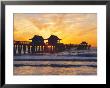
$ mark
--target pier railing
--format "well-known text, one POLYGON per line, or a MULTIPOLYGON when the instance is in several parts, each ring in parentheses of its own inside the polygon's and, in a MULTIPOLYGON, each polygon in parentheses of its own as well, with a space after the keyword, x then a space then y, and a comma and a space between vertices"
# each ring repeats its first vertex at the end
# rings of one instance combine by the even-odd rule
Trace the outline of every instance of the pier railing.
POLYGON ((62 52, 66 50, 70 50, 72 48, 81 49, 79 48, 85 49, 89 49, 89 46, 87 45, 83 45, 83 46, 76 44, 67 44, 59 43, 55 45, 41 44, 43 45, 33 45, 31 42, 27 41, 14 41, 14 55, 28 54, 32 54, 45 53, 55 53, 62 52))

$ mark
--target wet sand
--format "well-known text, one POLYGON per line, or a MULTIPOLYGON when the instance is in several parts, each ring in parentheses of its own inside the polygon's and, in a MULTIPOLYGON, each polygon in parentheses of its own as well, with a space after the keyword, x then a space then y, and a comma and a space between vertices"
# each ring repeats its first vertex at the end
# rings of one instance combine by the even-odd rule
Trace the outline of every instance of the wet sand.
POLYGON ((82 61, 84 62, 80 61, 14 61, 14 75, 97 75, 97 62, 95 61, 82 61))

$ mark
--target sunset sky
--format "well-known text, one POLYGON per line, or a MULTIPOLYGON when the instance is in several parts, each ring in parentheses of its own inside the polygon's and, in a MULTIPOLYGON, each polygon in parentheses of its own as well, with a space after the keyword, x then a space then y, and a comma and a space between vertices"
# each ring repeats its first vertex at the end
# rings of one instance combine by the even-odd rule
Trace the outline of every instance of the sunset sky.
POLYGON ((71 43, 74 44, 78 44, 83 41, 85 41, 92 45, 93 46, 97 47, 97 14, 93 13, 83 13, 61 14, 43 14, 38 13, 30 14, 24 14, 20 13, 18 14, 14 14, 14 40, 25 41, 30 41, 28 40, 34 36, 34 35, 38 35, 43 36, 44 39, 48 38, 50 35, 54 35, 58 36, 61 40, 61 43, 65 43, 67 44, 71 43))

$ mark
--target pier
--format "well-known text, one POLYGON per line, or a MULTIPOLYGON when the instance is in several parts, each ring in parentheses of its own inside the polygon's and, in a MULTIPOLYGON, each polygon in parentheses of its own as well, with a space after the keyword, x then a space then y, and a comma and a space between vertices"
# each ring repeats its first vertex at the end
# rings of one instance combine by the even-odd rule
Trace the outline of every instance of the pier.
POLYGON ((69 50, 73 48, 77 49, 78 50, 85 50, 90 49, 91 45, 90 45, 84 41, 79 44, 66 44, 60 43, 60 40, 63 40, 54 35, 51 35, 49 38, 45 39, 41 36, 37 35, 34 35, 33 37, 34 38, 28 39, 32 41, 14 41, 14 55, 29 54, 36 54, 41 53, 39 54, 46 53, 55 53, 62 52, 66 50, 68 51, 69 50), (45 43, 44 41, 49 41, 45 43))

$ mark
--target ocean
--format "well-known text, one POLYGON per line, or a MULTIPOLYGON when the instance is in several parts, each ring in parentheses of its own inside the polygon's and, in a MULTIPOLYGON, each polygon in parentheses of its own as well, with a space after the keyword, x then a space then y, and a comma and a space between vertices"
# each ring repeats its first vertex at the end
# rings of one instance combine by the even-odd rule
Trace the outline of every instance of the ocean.
POLYGON ((20 55, 14 56, 14 60, 13 64, 14 68, 13 74, 16 75, 97 75, 97 50, 93 48, 94 49, 88 50, 82 50, 78 51, 74 50, 62 52, 54 54, 48 54, 50 53, 42 54, 38 54, 30 55, 28 54, 24 55, 20 55))

